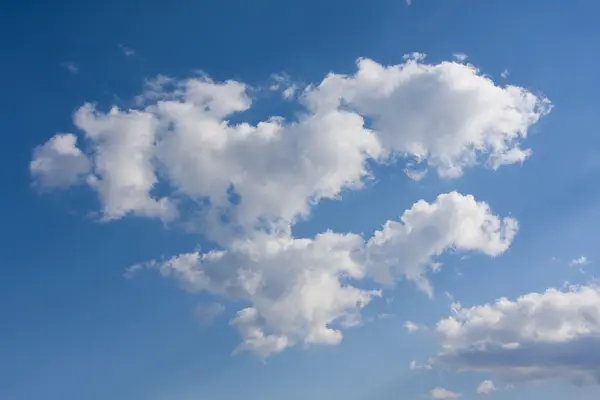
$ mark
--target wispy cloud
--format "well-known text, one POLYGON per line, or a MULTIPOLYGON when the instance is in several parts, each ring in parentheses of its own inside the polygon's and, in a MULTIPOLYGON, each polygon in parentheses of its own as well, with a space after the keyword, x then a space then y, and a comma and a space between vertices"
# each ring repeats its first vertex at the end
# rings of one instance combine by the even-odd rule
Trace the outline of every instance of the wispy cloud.
POLYGON ((589 261, 587 257, 583 255, 570 261, 569 264, 571 266, 580 266, 589 264, 589 261))
POLYGON ((73 74, 78 74, 80 70, 78 65, 73 62, 67 61, 69 62, 64 62, 60 65, 63 67, 73 74))
POLYGON ((420 370, 424 369, 427 370, 431 370, 433 367, 433 362, 430 358, 426 364, 419 364, 416 360, 412 360, 410 363, 410 369, 413 370, 420 370))
POLYGON ((294 83, 288 75, 284 73, 280 73, 271 75, 272 83, 268 88, 272 91, 280 91, 283 98, 287 100, 293 99, 299 89, 299 85, 296 83, 294 83))
POLYGON ((136 53, 133 49, 126 46, 122 44, 119 44, 118 46, 122 52, 126 57, 132 57, 136 55, 136 53))
POLYGON ((411 321, 405 321, 404 326, 404 327, 409 333, 413 333, 420 330, 425 330, 427 329, 426 326, 415 323, 411 321))
POLYGON ((458 52, 459 53, 454 53, 453 56, 457 61, 462 62, 466 61, 468 57, 468 55, 467 54, 458 52))
POLYGON ((205 305, 197 305, 194 310, 194 314, 197 320, 199 320, 202 324, 207 325, 211 325, 215 319, 225 311, 224 305, 217 303, 212 303, 205 305))
POLYGON ((460 393, 456 393, 443 388, 435 388, 430 391, 430 397, 433 399, 453 399, 462 397, 460 393))

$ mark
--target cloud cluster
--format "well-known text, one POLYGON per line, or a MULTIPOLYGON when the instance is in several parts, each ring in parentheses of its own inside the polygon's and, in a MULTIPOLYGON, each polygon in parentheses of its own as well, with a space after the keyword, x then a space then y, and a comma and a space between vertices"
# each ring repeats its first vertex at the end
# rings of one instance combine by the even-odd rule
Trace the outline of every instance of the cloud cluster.
POLYGON ((251 306, 240 311, 233 322, 243 339, 240 349, 250 350, 262 356, 276 353, 296 344, 338 344, 342 338, 341 329, 360 323, 360 310, 381 293, 378 289, 364 289, 358 283, 366 277, 378 277, 382 268, 394 267, 396 280, 402 277, 414 281, 430 295, 432 289, 426 277, 427 271, 435 256, 450 248, 465 249, 486 253, 491 247, 496 255, 508 247, 514 231, 507 237, 505 232, 514 228, 514 221, 508 218, 503 221, 491 214, 485 203, 477 203, 472 197, 454 193, 440 195, 432 205, 421 200, 405 212, 399 221, 389 221, 367 241, 357 234, 341 234, 326 232, 309 239, 294 238, 289 232, 270 233, 258 232, 230 244, 226 250, 183 254, 161 262, 154 261, 130 267, 130 275, 145 268, 158 269, 165 276, 176 278, 186 289, 196 292, 209 292, 229 299, 247 301, 251 306), (423 210, 440 209, 445 218, 441 224, 437 212, 419 213, 423 210), (415 214, 421 217, 412 219, 415 214))
MULTIPOLYGON (((204 76, 181 81, 160 77, 141 98, 147 100, 142 109, 98 111, 92 104, 83 105, 75 114, 74 121, 86 140, 86 152, 79 151, 79 158, 87 158, 92 167, 86 182, 98 192, 106 219, 120 218, 129 213, 169 220, 177 216, 176 199, 186 197, 209 204, 209 217, 215 221, 226 214, 231 222, 245 228, 282 221, 292 223, 309 212, 311 206, 324 198, 337 199, 343 190, 360 189, 368 176, 367 161, 390 162, 402 156, 435 169, 442 177, 458 177, 466 167, 482 163, 493 167, 523 161, 531 152, 520 145, 529 127, 550 109, 549 102, 519 87, 497 85, 474 67, 457 62, 423 63, 423 55, 409 56, 403 64, 384 66, 368 59, 359 59, 355 75, 329 74, 319 85, 305 87, 301 101, 306 111, 295 120, 271 117, 255 124, 228 122, 232 115, 249 110, 252 104, 245 84, 235 81, 215 82, 204 76), (160 176, 173 190, 165 197, 158 197, 153 191, 160 176), (231 192, 243 199, 239 204, 231 204, 231 192)), ((56 169, 30 169, 35 180, 67 186, 81 181, 73 179, 56 179, 56 169)), ((46 163, 65 161, 62 153, 46 153, 46 163)), ((60 171, 61 175, 78 176, 83 171, 75 165, 72 170, 60 171)), ((40 163, 37 153, 31 165, 40 163)), ((41 147, 50 146, 55 137, 41 147)))
POLYGON ((600 289, 590 286, 573 286, 565 290, 549 289, 542 293, 529 293, 512 301, 503 297, 494 303, 470 308, 457 308, 451 317, 440 320, 436 328, 444 349, 439 359, 463 369, 492 372, 509 381, 563 379, 569 380, 576 384, 597 383, 600 377, 600 323, 600 289))
MULTIPOLYGON (((495 216, 487 204, 455 192, 443 194, 432 202, 418 201, 397 220, 388 221, 368 239, 358 235, 325 232, 312 238, 293 238, 292 226, 323 199, 339 199, 346 190, 360 190, 371 176, 369 164, 407 162, 407 175, 419 180, 429 168, 443 178, 458 178, 466 168, 481 165, 493 168, 524 161, 531 151, 521 146, 531 125, 550 110, 549 101, 517 86, 499 86, 471 65, 457 61, 427 64, 422 54, 413 54, 397 65, 384 66, 370 59, 359 59, 354 75, 329 74, 319 84, 293 88, 289 101, 298 101, 303 110, 293 119, 272 116, 255 123, 243 122, 254 104, 246 84, 236 81, 215 82, 203 75, 180 81, 163 76, 148 82, 136 109, 100 111, 92 104, 84 104, 73 116, 83 141, 72 134, 57 135, 35 150, 30 166, 32 177, 41 188, 61 188, 84 183, 98 193, 103 221, 134 215, 170 221, 185 218, 191 204, 196 204, 202 232, 222 249, 203 253, 195 252, 134 266, 128 274, 149 266, 177 279, 189 290, 209 292, 227 299, 241 300, 247 304, 232 321, 242 337, 240 349, 266 356, 297 344, 336 344, 342 339, 342 329, 360 323, 360 310, 381 293, 379 288, 407 278, 427 294, 434 294, 426 275, 441 266, 434 259, 449 249, 480 252, 492 257, 507 251, 519 227, 515 219, 495 216)), ((287 79, 277 81, 278 87, 292 88, 287 79)))

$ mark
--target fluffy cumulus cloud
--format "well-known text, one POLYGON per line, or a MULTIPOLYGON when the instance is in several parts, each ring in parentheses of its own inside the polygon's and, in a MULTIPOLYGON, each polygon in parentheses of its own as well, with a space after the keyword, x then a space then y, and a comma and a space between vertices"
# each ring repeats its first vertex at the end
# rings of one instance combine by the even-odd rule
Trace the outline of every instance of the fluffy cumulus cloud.
MULTIPOLYGON (((513 220, 502 221, 491 213, 485 203, 478 203, 472 197, 453 193, 441 195, 431 204, 421 201, 405 212, 400 221, 389 221, 367 241, 358 235, 327 232, 310 239, 293 238, 289 232, 270 233, 258 232, 230 244, 228 250, 182 254, 161 262, 154 262, 133 266, 129 272, 133 273, 145 268, 158 269, 162 274, 179 280, 189 291, 206 291, 229 299, 247 301, 251 306, 240 311, 232 323, 239 331, 243 340, 240 350, 250 350, 262 356, 267 356, 299 343, 308 344, 338 344, 342 339, 342 329, 360 323, 360 310, 381 293, 377 289, 363 289, 358 283, 366 277, 380 275, 381 268, 394 268, 394 279, 407 278, 431 294, 432 289, 426 277, 429 266, 433 264, 433 258, 449 248, 464 249, 496 255, 508 248, 515 226, 513 220), (415 210, 441 207, 449 197, 459 205, 445 210, 448 218, 440 222, 436 213, 426 213, 415 219, 408 218, 415 210), (463 226, 458 232, 453 220, 463 226), (405 252, 410 252, 410 256, 402 257, 405 252), (512 230, 507 237, 506 229, 512 230), (470 217, 475 209, 475 218, 470 217)), ((406 326, 409 331, 420 327, 408 322, 406 326)))
MULTIPOLYGON (((412 55, 399 65, 384 66, 370 59, 360 59, 354 75, 329 74, 319 85, 305 87, 300 100, 306 111, 293 121, 273 116, 255 124, 228 122, 232 116, 249 110, 252 104, 246 85, 238 81, 215 82, 204 76, 179 81, 162 76, 148 84, 146 92, 139 96, 139 109, 99 111, 88 103, 75 112, 74 123, 91 145, 85 156, 76 148, 80 162, 67 163, 63 154, 51 154, 50 161, 57 160, 60 167, 39 168, 32 172, 40 181, 73 184, 78 180, 64 180, 65 176, 78 176, 87 157, 94 169, 87 183, 99 193, 104 219, 113 219, 133 214, 170 220, 177 216, 177 199, 184 197, 207 204, 204 211, 206 225, 216 225, 225 214, 230 222, 244 228, 281 222, 290 223, 307 214, 311 206, 324 198, 335 199, 346 189, 360 189, 368 175, 367 161, 388 162, 404 157, 435 169, 443 177, 457 177, 467 167, 482 163, 493 167, 523 161, 530 152, 520 146, 530 126, 550 109, 548 101, 516 86, 498 86, 474 67, 459 62, 423 63, 423 55, 412 55), (161 197, 155 194, 159 176, 173 190, 161 197), (231 205, 231 192, 243 200, 231 205)), ((422 177, 423 168, 410 175, 422 177)), ((50 147, 58 136, 42 146, 50 147)))
POLYGON ((423 291, 432 296, 433 290, 425 276, 426 271, 439 268, 439 264, 434 262, 434 258, 450 248, 460 251, 477 251, 492 256, 500 255, 508 249, 518 229, 518 222, 510 217, 502 219, 492 213, 488 205, 482 202, 477 202, 473 196, 453 192, 440 195, 433 204, 422 200, 414 204, 412 208, 404 212, 399 221, 387 221, 382 229, 376 232, 367 244, 370 269, 377 282, 388 283, 400 276, 415 281, 423 291))
POLYGON ((528 128, 551 108, 547 99, 537 97, 523 88, 512 86, 499 87, 487 77, 481 75, 475 67, 458 62, 443 62, 435 65, 423 63, 423 54, 416 54, 408 57, 404 64, 384 66, 370 59, 358 60, 358 71, 352 76, 330 74, 315 90, 308 93, 309 103, 316 109, 337 109, 343 105, 372 120, 372 127, 381 141, 385 152, 409 156, 437 170, 440 177, 459 177, 465 168, 480 163, 486 164, 493 168, 503 165, 522 162, 530 155, 530 150, 521 147, 520 142, 527 135, 528 128))
POLYGON ((590 286, 574 286, 565 290, 549 289, 542 293, 529 293, 513 301, 502 297, 494 303, 470 308, 457 308, 452 316, 438 322, 437 329, 443 348, 440 360, 457 366, 462 369, 491 372, 509 381, 530 380, 567 379, 577 384, 597 383, 600 377, 600 327, 600 289, 590 286))
POLYGON ((343 337, 339 327, 356 325, 359 321, 359 311, 375 296, 379 296, 379 291, 356 288, 351 283, 364 277, 365 271, 360 259, 360 251, 364 244, 360 236, 351 234, 343 235, 327 232, 310 239, 297 239, 285 234, 275 236, 261 233, 232 244, 227 251, 214 251, 203 254, 195 253, 183 254, 161 263, 151 263, 147 266, 159 268, 162 274, 176 278, 190 291, 207 291, 230 299, 247 301, 250 305, 239 312, 231 323, 238 329, 243 340, 239 350, 250 350, 262 356, 278 352, 297 343, 312 344, 338 344, 343 337))
MULTIPOLYGON (((329 74, 320 83, 302 88, 295 85, 287 99, 298 102, 302 110, 292 119, 273 116, 252 123, 243 121, 254 104, 247 86, 239 81, 215 82, 205 75, 182 80, 161 76, 147 82, 145 91, 136 98, 136 109, 112 108, 105 112, 88 103, 74 113, 74 123, 86 145, 78 148, 75 134, 58 134, 35 150, 30 168, 34 181, 47 188, 85 184, 98 193, 103 221, 134 215, 170 221, 192 217, 206 237, 219 245, 220 251, 184 254, 130 268, 130 274, 143 267, 153 267, 179 280, 189 290, 206 292, 247 303, 232 322, 242 337, 240 349, 266 356, 297 344, 336 344, 342 339, 342 329, 360 323, 360 310, 381 293, 376 288, 404 279, 413 280, 424 293, 434 294, 427 273, 442 266, 434 260, 446 250, 475 251, 494 257, 507 250, 518 229, 516 220, 495 216, 487 204, 456 192, 443 194, 432 202, 421 200, 367 239, 357 235, 326 232, 309 239, 292 237, 292 226, 323 199, 339 199, 346 190, 360 190, 371 176, 368 166, 373 163, 393 164, 404 158, 408 175, 420 180, 430 168, 443 178, 459 177, 468 166, 483 165, 493 168, 525 160, 531 151, 521 146, 531 125, 551 109, 547 100, 517 86, 498 86, 474 67, 458 61, 426 64, 423 55, 413 54, 397 65, 384 66, 370 59, 359 59, 354 75, 329 74)), ((290 89, 289 78, 277 81, 277 91, 290 89)))
POLYGON ((143 111, 122 112, 114 107, 106 114, 99 112, 90 104, 86 104, 77 111, 74 116, 75 125, 85 133, 87 138, 93 143, 93 154, 94 174, 87 181, 98 193, 103 206, 103 215, 105 219, 118 219, 131 212, 142 216, 159 217, 168 220, 176 216, 176 209, 169 198, 155 198, 149 193, 157 182, 152 162, 155 148, 156 130, 159 122, 154 114, 143 111))
POLYGON ((81 150, 77 146, 77 136, 70 134, 57 134, 45 143, 35 149, 30 165, 30 172, 34 180, 34 183, 42 188, 55 188, 68 187, 81 181, 87 174, 90 171, 91 163, 81 150))

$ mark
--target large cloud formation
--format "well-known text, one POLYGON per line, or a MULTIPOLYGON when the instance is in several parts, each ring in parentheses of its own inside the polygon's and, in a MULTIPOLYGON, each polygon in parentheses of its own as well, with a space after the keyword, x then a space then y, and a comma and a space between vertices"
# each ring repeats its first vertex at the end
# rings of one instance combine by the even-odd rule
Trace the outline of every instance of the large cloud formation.
POLYGON ((246 229, 280 222, 291 223, 308 213, 311 205, 325 198, 338 198, 344 189, 359 189, 368 175, 367 161, 386 162, 402 157, 427 164, 444 177, 457 177, 467 167, 482 163, 494 168, 526 159, 530 151, 520 147, 529 127, 550 109, 548 101, 516 86, 498 86, 472 66, 457 62, 423 63, 421 55, 413 55, 400 65, 384 66, 368 59, 359 59, 355 75, 329 74, 319 85, 306 87, 301 99, 306 111, 295 120, 272 117, 255 124, 228 122, 230 116, 249 110, 252 104, 245 84, 236 81, 214 82, 204 76, 181 81, 159 76, 141 97, 143 106, 133 110, 110 109, 106 114, 88 103, 75 112, 74 123, 84 135, 87 147, 85 153, 76 146, 73 135, 67 136, 71 149, 51 150, 61 136, 53 138, 37 150, 31 164, 31 173, 36 181, 57 187, 86 182, 99 193, 104 219, 116 219, 129 213, 169 220, 177 216, 176 199, 186 197, 210 203, 208 219, 218 221, 227 214, 229 222, 246 229), (161 176, 174 191, 162 197, 152 192, 161 176), (243 200, 232 205, 230 193, 234 193, 243 200), (76 179, 88 171, 88 164, 92 166, 86 180, 76 179))
MULTIPOLYGON (((98 193, 103 221, 134 215, 170 221, 187 217, 193 204, 203 233, 223 250, 210 252, 182 254, 171 259, 136 265, 128 273, 144 267, 157 267, 163 274, 176 277, 190 290, 207 291, 226 298, 243 300, 249 304, 232 322, 243 337, 241 348, 265 356, 296 344, 336 344, 342 339, 342 329, 360 322, 360 310, 379 294, 378 287, 404 278, 415 282, 422 291, 433 294, 426 272, 439 266, 433 260, 449 248, 495 256, 507 250, 518 229, 516 220, 495 216, 486 204, 459 193, 442 194, 433 202, 420 201, 366 240, 358 235, 326 232, 311 238, 294 238, 291 233, 293 224, 310 213, 311 207, 323 199, 339 199, 344 191, 361 189, 370 176, 369 163, 393 163, 403 159, 421 169, 433 169, 442 178, 458 178, 466 168, 481 164, 493 168, 524 161, 531 151, 521 146, 531 125, 550 110, 549 101, 517 86, 498 86, 473 66, 462 62, 425 63, 421 54, 412 54, 399 65, 384 66, 370 59, 360 59, 353 75, 330 74, 318 84, 296 90, 303 111, 292 120, 274 116, 255 123, 242 122, 254 103, 245 84, 237 81, 214 82, 204 75, 181 81, 162 76, 148 82, 134 109, 101 111, 89 103, 76 110, 73 121, 83 136, 79 146, 75 134, 59 134, 35 149, 29 170, 39 187, 61 188, 84 183, 98 193)), ((408 170, 409 177, 422 178, 422 173, 408 170)))
POLYGON ((510 381, 531 380, 566 379, 578 384, 597 383, 600 379, 600 288, 592 286, 573 286, 565 290, 549 289, 542 293, 529 293, 512 301, 503 297, 494 303, 468 308, 456 307, 453 315, 438 322, 437 329, 443 348, 440 360, 468 370, 492 372, 510 381))
POLYGON ((485 203, 478 202, 472 197, 453 192, 440 195, 432 204, 420 201, 404 212, 399 221, 389 221, 367 241, 355 234, 322 233, 311 239, 294 238, 288 232, 276 234, 257 232, 229 245, 227 250, 182 254, 165 261, 135 265, 129 269, 130 275, 143 268, 157 268, 163 275, 176 278, 190 291, 205 291, 234 300, 244 300, 252 305, 240 311, 233 322, 244 339, 240 349, 252 350, 263 357, 299 343, 310 344, 338 344, 342 338, 341 328, 353 326, 360 322, 360 311, 381 291, 361 288, 356 283, 369 275, 376 278, 386 269, 386 279, 404 277, 417 283, 420 288, 432 295, 432 289, 425 275, 437 256, 451 248, 499 255, 508 248, 517 229, 516 222, 510 218, 501 219, 493 215, 485 203))

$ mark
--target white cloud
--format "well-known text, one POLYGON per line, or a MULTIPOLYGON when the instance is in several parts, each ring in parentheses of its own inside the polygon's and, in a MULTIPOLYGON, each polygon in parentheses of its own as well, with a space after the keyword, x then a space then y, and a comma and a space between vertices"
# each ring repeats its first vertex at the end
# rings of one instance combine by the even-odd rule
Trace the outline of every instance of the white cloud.
POLYGON ((325 113, 307 114, 294 123, 287 123, 275 117, 253 126, 246 123, 231 125, 224 119, 233 113, 247 110, 251 103, 244 85, 238 82, 215 83, 204 78, 175 82, 165 78, 152 85, 151 92, 138 102, 156 101, 141 110, 120 110, 114 107, 107 113, 98 112, 91 104, 84 105, 75 113, 75 123, 94 145, 93 159, 97 180, 90 182, 100 195, 105 219, 119 218, 129 213, 171 219, 176 213, 172 199, 151 196, 159 175, 177 190, 171 196, 188 197, 197 201, 209 200, 211 207, 206 212, 204 224, 206 233, 213 239, 219 241, 229 237, 236 226, 248 229, 264 224, 289 223, 308 214, 311 205, 323 198, 337 198, 343 189, 356 189, 362 186, 362 179, 367 176, 366 161, 381 153, 380 143, 374 134, 363 127, 363 119, 356 114, 335 110, 325 113), (220 232, 219 222, 224 214, 229 216, 231 224, 226 232, 220 232), (233 205, 230 197, 232 189, 242 200, 239 204, 233 205), (169 84, 176 86, 172 92, 163 90, 169 84))
POLYGON ((435 388, 430 391, 430 397, 433 399, 453 399, 462 397, 460 393, 456 393, 443 388, 435 388))
POLYGON ((412 179, 417 182, 421 181, 426 175, 428 170, 424 169, 417 169, 413 167, 415 166, 409 165, 404 170, 405 174, 411 179, 412 179))
POLYGON ((175 79, 165 75, 160 74, 154 77, 144 80, 143 88, 143 92, 137 96, 134 97, 134 103, 141 108, 148 105, 156 104, 156 102, 168 99, 173 99, 177 96, 181 96, 180 89, 177 88, 173 89, 173 85, 177 86, 177 82, 175 79))
MULTIPOLYGON (((499 87, 472 66, 454 62, 424 64, 424 55, 417 53, 406 57, 403 64, 384 66, 368 59, 359 60, 356 75, 329 74, 319 85, 306 87, 300 100, 307 110, 294 120, 272 117, 255 124, 227 122, 232 115, 249 110, 252 102, 243 83, 234 81, 214 82, 205 76, 179 81, 166 77, 148 82, 145 93, 137 98, 138 109, 102 112, 87 103, 75 113, 75 124, 92 144, 88 158, 92 159, 95 173, 89 183, 99 193, 104 219, 114 219, 130 214, 170 219, 177 215, 175 199, 184 198, 210 205, 200 209, 205 233, 214 240, 221 241, 232 236, 232 232, 251 230, 258 226, 293 223, 309 213, 311 206, 323 199, 337 199, 346 189, 360 189, 369 177, 368 162, 390 162, 404 156, 435 169, 443 177, 457 177, 467 167, 482 163, 493 167, 523 161, 530 152, 519 147, 529 126, 549 110, 549 103, 522 88, 511 86, 499 87), (223 232, 222 217, 226 215, 231 225, 223 232), (238 204, 231 204, 232 191, 242 199, 238 204), (365 127, 365 118, 373 123, 365 127)), ((418 180, 427 170, 422 169, 409 175, 418 180)))
POLYGON ((464 53, 454 53, 453 56, 456 60, 460 62, 464 62, 468 59, 468 55, 464 53))
POLYGON ((427 370, 431 370, 433 367, 432 362, 433 364, 433 360, 430 359, 426 364, 419 364, 416 360, 412 360, 409 365, 411 370, 419 370, 423 369, 427 370))
POLYGON ((571 266, 580 266, 584 265, 589 264, 589 259, 588 261, 587 257, 582 255, 583 256, 581 256, 570 261, 569 264, 571 266))
POLYGON ((245 86, 234 81, 216 85, 208 82, 192 81, 187 83, 186 102, 166 101, 158 104, 156 111, 161 119, 172 122, 172 127, 156 145, 156 156, 173 184, 181 193, 196 199, 206 198, 211 202, 210 218, 217 221, 219 214, 228 213, 233 223, 245 228, 253 228, 258 224, 279 222, 290 223, 301 217, 308 215, 311 205, 324 198, 336 199, 343 189, 357 189, 362 187, 362 179, 367 176, 366 161, 380 153, 380 145, 375 135, 364 128, 362 119, 357 115, 335 110, 324 114, 307 114, 294 123, 289 124, 280 119, 271 119, 252 126, 247 124, 231 125, 222 120, 232 113, 247 110, 251 102, 245 94, 245 86), (227 193, 232 187, 241 199, 239 204, 232 206, 227 193))
POLYGON ((437 329, 443 349, 439 359, 463 369, 495 373, 508 381, 531 380, 566 379, 578 384, 597 383, 600 376, 600 353, 595 349, 600 349, 600 291, 594 286, 573 286, 565 291, 549 289, 543 293, 529 293, 513 301, 502 297, 493 304, 456 309, 454 315, 438 322, 437 329))
POLYGON ((64 68, 66 68, 70 73, 74 74, 78 74, 80 70, 79 66, 75 63, 73 62, 65 62, 61 64, 64 68))
POLYGON ((476 390, 477 393, 482 394, 489 394, 494 391, 497 390, 494 384, 491 380, 483 380, 478 386, 476 390))
POLYGON ((530 150, 521 148, 520 143, 527 133, 528 128, 551 109, 547 99, 539 98, 522 88, 514 86, 498 87, 487 77, 482 76, 474 66, 453 62, 443 62, 435 65, 423 63, 423 54, 407 56, 406 62, 398 65, 383 66, 370 59, 359 59, 358 72, 351 76, 331 74, 314 90, 307 92, 308 105, 314 110, 337 109, 343 105, 372 120, 372 127, 377 134, 387 153, 406 155, 425 162, 442 176, 448 178, 460 176, 467 167, 484 163, 495 169, 502 165, 522 162, 529 156, 530 150))
POLYGON ((450 248, 460 251, 478 251, 490 256, 500 255, 507 250, 518 230, 518 222, 510 217, 502 219, 494 215, 486 203, 476 201, 473 196, 453 192, 439 196, 434 203, 428 203, 422 200, 414 204, 412 208, 404 212, 399 221, 387 221, 382 230, 377 231, 367 243, 368 259, 370 272, 378 282, 386 284, 402 277, 416 282, 420 289, 431 296, 434 292, 425 274, 435 266, 434 258, 450 248))
MULTIPOLYGON (((245 301, 249 304, 232 322, 237 328, 243 340, 240 350, 250 350, 264 357, 298 344, 338 344, 342 339, 342 329, 360 323, 360 312, 373 298, 380 295, 380 291, 361 288, 355 284, 369 275, 380 276, 383 269, 393 269, 395 274, 387 273, 391 281, 404 277, 415 282, 429 294, 433 293, 425 274, 434 257, 448 249, 480 251, 492 255, 498 254, 508 247, 517 222, 503 222, 491 214, 485 203, 477 203, 472 197, 453 193, 440 195, 432 205, 421 200, 405 212, 400 222, 389 221, 367 241, 358 235, 327 232, 310 239, 293 238, 289 230, 272 233, 256 232, 230 243, 224 251, 183 254, 162 262, 149 262, 146 267, 159 269, 164 276, 170 276, 180 281, 187 290, 197 292, 206 291, 229 299, 245 301)), ((128 277, 145 266, 135 265, 127 272, 128 277)), ((416 325, 408 322, 407 329, 412 330, 416 325)))
POLYGON ((118 219, 131 212, 141 216, 158 217, 167 220, 174 218, 177 212, 171 200, 165 197, 155 198, 149 193, 158 181, 154 171, 153 158, 154 145, 156 138, 156 132, 159 122, 153 114, 143 111, 122 111, 114 107, 106 114, 96 111, 93 105, 87 103, 75 113, 74 120, 76 126, 85 132, 86 136, 93 144, 93 161, 95 175, 87 181, 99 194, 102 205, 102 213, 105 220, 118 219))
POLYGON ((86 182, 98 192, 102 206, 103 219, 108 220, 119 218, 130 212, 144 216, 159 217, 167 220, 175 217, 176 211, 169 198, 154 199, 150 193, 157 181, 152 163, 156 127, 159 123, 152 114, 141 111, 123 112, 114 107, 108 114, 97 113, 92 105, 88 104, 79 109, 74 116, 75 125, 84 131, 92 149, 88 157, 77 147, 77 137, 72 134, 58 134, 35 150, 30 166, 31 175, 42 187, 63 187, 82 182, 82 177, 86 176, 86 182))
MULTIPOLYGON (((147 82, 145 92, 136 99, 136 108, 123 110, 113 107, 106 113, 87 103, 74 113, 74 122, 86 141, 85 153, 76 147, 75 136, 67 135, 70 145, 56 151, 57 135, 34 153, 31 170, 34 180, 52 187, 85 182, 99 194, 103 220, 118 219, 130 214, 171 221, 179 216, 197 215, 202 232, 223 250, 204 253, 196 252, 146 264, 180 280, 189 290, 206 292, 247 303, 232 322, 243 338, 239 350, 250 350, 265 357, 297 344, 336 344, 342 340, 342 329, 360 323, 360 310, 381 292, 364 288, 364 278, 373 278, 376 285, 393 284, 400 279, 409 279, 430 296, 434 293, 426 275, 442 265, 435 259, 448 249, 480 252, 489 256, 501 255, 510 245, 519 227, 514 219, 495 216, 487 204, 455 192, 441 195, 431 203, 421 200, 404 212, 398 221, 388 221, 369 240, 353 234, 323 233, 312 238, 293 238, 291 227, 323 199, 339 199, 344 191, 361 189, 370 177, 369 163, 391 163, 406 157, 408 163, 434 169, 441 177, 457 177, 468 167, 483 164, 495 167, 524 160, 530 152, 520 147, 529 127, 549 110, 549 102, 515 86, 498 87, 471 65, 454 62, 424 64, 424 54, 414 53, 398 65, 384 66, 367 59, 358 60, 358 71, 352 75, 329 74, 319 85, 304 87, 298 100, 305 109, 292 120, 272 116, 257 123, 242 122, 253 102, 244 83, 235 81, 215 82, 204 75, 182 81, 162 76, 147 82), (188 204, 199 204, 190 211, 188 204)), ((133 266, 130 274, 143 267, 133 266)))
POLYGON ((404 326, 404 327, 409 333, 413 333, 421 329, 422 327, 419 325, 411 321, 405 321, 404 326))
POLYGON ((42 188, 61 188, 70 186, 81 182, 91 169, 91 163, 81 150, 77 146, 77 139, 75 135, 69 134, 58 134, 50 139, 45 143, 34 150, 33 157, 30 163, 30 172, 36 185, 42 188))
POLYGON ((119 48, 126 57, 131 57, 135 55, 136 53, 134 50, 124 45, 120 44, 118 46, 119 48))
POLYGON ((294 98, 299 89, 298 84, 293 82, 290 77, 286 74, 282 73, 283 74, 273 74, 271 77, 273 81, 269 88, 272 91, 280 91, 283 98, 289 100, 294 98))
POLYGON ((366 271, 360 261, 360 251, 364 244, 360 236, 351 234, 343 235, 327 232, 310 239, 296 239, 286 235, 275 236, 259 233, 250 238, 232 244, 228 251, 213 251, 205 254, 193 253, 181 255, 161 263, 154 263, 149 266, 159 268, 163 275, 176 277, 189 291, 207 291, 231 299, 249 302, 249 306, 240 311, 231 323, 238 329, 243 341, 238 350, 250 350, 263 357, 276 353, 296 344, 338 344, 342 339, 342 328, 360 323, 360 310, 370 302, 373 297, 381 294, 377 291, 353 287, 350 283, 364 277, 366 271))

